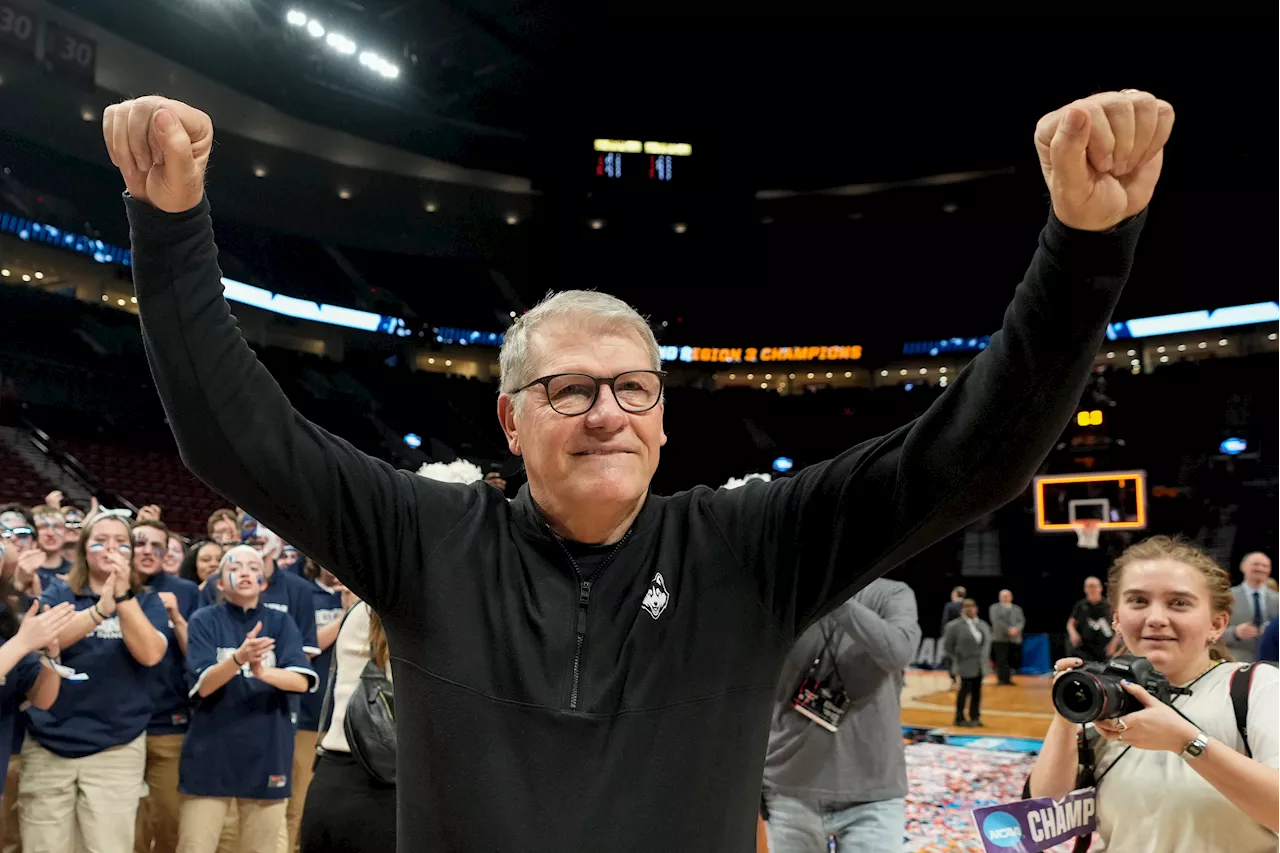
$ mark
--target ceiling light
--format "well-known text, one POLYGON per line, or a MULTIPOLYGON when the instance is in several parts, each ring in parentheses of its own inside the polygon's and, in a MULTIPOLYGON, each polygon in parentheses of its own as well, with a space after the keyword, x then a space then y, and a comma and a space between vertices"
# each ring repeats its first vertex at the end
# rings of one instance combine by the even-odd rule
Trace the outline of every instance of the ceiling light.
POLYGON ((436 360, 432 357, 433 358, 428 358, 428 364, 434 364, 436 360))
POLYGON ((1136 355, 1136 351, 1131 349, 1127 351, 1127 355, 1131 357, 1135 356, 1136 355))
POLYGON ((445 362, 445 366, 452 366, 452 364, 453 364, 451 360, 446 360, 445 362))
POLYGON ((767 389, 768 385, 766 382, 762 382, 761 384, 760 382, 760 388, 763 389, 767 389))
POLYGON ((519 223, 519 218, 514 214, 507 214, 505 218, 505 222, 509 225, 515 225, 519 223))
POLYGON ((349 189, 341 188, 338 192, 339 199, 348 200, 351 196, 351 192, 349 189))
POLYGON ((850 378, 852 377, 852 373, 847 371, 845 373, 845 378, 850 378))
POLYGON ((942 208, 943 212, 950 214, 956 212, 958 209, 958 204, 951 202, 943 204, 942 208))
POLYGON ((939 385, 942 387, 946 387, 948 382, 947 377, 944 376, 939 378, 939 385))
POLYGON ((122 298, 118 299, 117 300, 117 304, 122 307, 125 305, 125 300, 122 298))
POLYGON ((795 374, 791 373, 793 374, 789 374, 789 378, 794 380, 795 378, 795 374))
POLYGON ((30 282, 32 277, 28 274, 23 274, 21 279, 25 282, 30 282))
POLYGON ((1198 349, 1203 349, 1207 348, 1207 342, 1203 341, 1202 341, 1197 344, 1198 349))
POLYGON ((1226 339, 1221 339, 1217 342, 1220 347, 1229 345, 1228 344, 1228 340, 1226 339))
POLYGON ((900 369, 900 375, 906 375, 908 371, 906 370, 908 369, 900 369))
POLYGON ((308 34, 315 38, 319 38, 325 35, 325 29, 318 21, 314 20, 307 21, 306 28, 308 34))
POLYGON ((108 295, 104 294, 103 293, 102 297, 102 301, 109 301, 109 299, 108 295))
POLYGON ((5 268, 6 269, 0 269, 0 276, 7 277, 11 274, 9 269, 5 268))
POLYGON ((888 374, 888 370, 884 369, 880 370, 880 375, 885 378, 888 374))
POLYGON ((687 223, 674 223, 672 227, 674 232, 678 234, 686 233, 687 229, 687 223))
POLYGON ((267 174, 267 169, 262 166, 255 166, 253 170, 254 176, 258 178, 264 178, 267 174))
POLYGON ((424 206, 425 212, 433 213, 437 211, 437 204, 434 202, 427 202, 424 206))
POLYGON ((1115 353, 1114 351, 1110 351, 1106 353, 1106 358, 1111 359, 1115 357, 1115 353))
POLYGON ((594 219, 590 221, 590 228, 593 230, 599 230, 603 228, 605 224, 603 220, 599 219, 594 219))
POLYGON ((81 110, 80 116, 84 122, 93 122, 96 118, 95 113, 91 109, 85 108, 81 110))
POLYGON ((337 52, 344 55, 349 55, 355 52, 356 46, 354 42, 342 34, 331 32, 325 38, 326 44, 337 52))
POLYGON ((729 379, 732 380, 736 379, 736 374, 731 373, 730 375, 729 373, 729 379))
POLYGON ((130 303, 133 304, 137 304, 137 300, 136 296, 130 298, 130 303))
POLYGON ((771 380, 772 378, 772 374, 770 373, 771 374, 766 374, 765 377, 766 380, 771 380))
POLYGON ((753 373, 749 373, 746 378, 749 380, 753 380, 754 379, 754 375, 753 373))
POLYGON ((1166 352, 1166 347, 1162 345, 1157 347, 1157 351, 1158 353, 1162 353, 1166 352))
POLYGON ((1165 363, 1169 361, 1169 358, 1166 354, 1165 356, 1161 356, 1159 360, 1161 363, 1165 363))
POLYGON ((38 280, 42 280, 44 278, 44 274, 40 271, 38 271, 34 273, 34 277, 38 280))
POLYGON ((814 374, 812 373, 808 373, 807 376, 809 379, 813 379, 814 378, 814 374))
POLYGON ((300 11, 295 9, 296 10, 289 10, 286 15, 286 19, 287 23, 293 26, 305 26, 307 22, 307 16, 300 11))
POLYGON ((515 318, 517 316, 515 311, 511 311, 510 310, 509 315, 511 318, 515 318))
POLYGON ((1181 352, 1186 350, 1186 345, 1184 344, 1180 344, 1177 348, 1179 352, 1181 352))
POLYGON ((1268 340, 1273 341, 1277 340, 1277 335, 1276 333, 1272 333, 1268 335, 1268 340))
POLYGON ((1132 367, 1136 368, 1140 365, 1140 361, 1137 359, 1133 359, 1130 363, 1132 367))
POLYGON ((920 368, 919 372, 922 376, 923 375, 927 374, 928 371, 927 368, 920 368))

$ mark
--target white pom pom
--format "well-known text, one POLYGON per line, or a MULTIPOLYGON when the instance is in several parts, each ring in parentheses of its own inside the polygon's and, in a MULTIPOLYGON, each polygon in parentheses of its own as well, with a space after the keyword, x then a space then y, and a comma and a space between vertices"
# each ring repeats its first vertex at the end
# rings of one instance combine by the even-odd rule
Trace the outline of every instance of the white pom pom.
POLYGON ((479 467, 468 461, 460 458, 450 463, 424 463, 416 473, 420 476, 437 481, 449 483, 467 484, 478 481, 483 479, 483 473, 479 467))
POLYGON ((760 480, 767 483, 771 481, 771 474, 765 473, 755 473, 746 475, 740 479, 731 477, 722 488, 729 489, 735 489, 743 486, 753 480, 760 480))

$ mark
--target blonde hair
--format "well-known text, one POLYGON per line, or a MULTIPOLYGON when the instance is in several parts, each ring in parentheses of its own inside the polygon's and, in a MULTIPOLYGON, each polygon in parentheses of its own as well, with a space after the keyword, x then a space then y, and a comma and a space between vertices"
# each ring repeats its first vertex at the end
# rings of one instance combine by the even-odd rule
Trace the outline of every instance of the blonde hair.
MULTIPOLYGON (((84 521, 81 538, 76 543, 72 567, 67 576, 67 584, 76 596, 84 595, 89 582, 89 569, 87 559, 87 548, 94 529, 98 524, 108 521, 113 521, 124 525, 131 549, 133 525, 129 519, 113 514, 99 514, 84 521)), ((132 558, 130 554, 130 584, 135 593, 141 589, 137 573, 132 570, 132 558)))
MULTIPOLYGON (((1159 535, 1141 541, 1129 547, 1118 557, 1109 570, 1107 581, 1109 600, 1114 614, 1118 609, 1124 571, 1131 564, 1142 561, 1169 560, 1180 563, 1198 571, 1204 576, 1210 595, 1210 609, 1212 614, 1231 614, 1233 607, 1233 598, 1229 574, 1219 566, 1211 555, 1191 542, 1182 538, 1159 535)), ((1220 639, 1209 646, 1210 659, 1228 661, 1233 659, 1220 639)))
POLYGON ((660 351, 655 337, 646 319, 627 303, 611 295, 589 290, 571 290, 558 293, 551 292, 537 305, 513 323, 506 333, 499 357, 501 380, 500 393, 511 394, 535 380, 532 338, 539 328, 551 321, 572 322, 575 328, 595 332, 620 332, 634 334, 644 346, 653 370, 661 370, 660 351))

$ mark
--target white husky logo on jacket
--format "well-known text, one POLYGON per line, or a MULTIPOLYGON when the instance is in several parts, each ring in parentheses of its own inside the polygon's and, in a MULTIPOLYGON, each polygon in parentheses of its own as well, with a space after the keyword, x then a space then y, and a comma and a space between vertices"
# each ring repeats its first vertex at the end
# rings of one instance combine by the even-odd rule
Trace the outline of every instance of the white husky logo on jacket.
POLYGON ((669 596, 661 573, 656 573, 642 602, 642 607, 654 620, 658 619, 666 607, 669 600, 669 596))

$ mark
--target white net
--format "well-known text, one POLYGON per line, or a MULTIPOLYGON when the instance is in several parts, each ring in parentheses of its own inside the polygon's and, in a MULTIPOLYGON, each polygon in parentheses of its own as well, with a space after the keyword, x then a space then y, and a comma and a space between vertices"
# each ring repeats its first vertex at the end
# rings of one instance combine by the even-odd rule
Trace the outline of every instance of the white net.
POLYGON ((1072 523, 1078 539, 1077 544, 1079 548, 1090 549, 1097 549, 1099 545, 1099 540, 1101 529, 1099 520, 1084 520, 1072 523))

